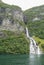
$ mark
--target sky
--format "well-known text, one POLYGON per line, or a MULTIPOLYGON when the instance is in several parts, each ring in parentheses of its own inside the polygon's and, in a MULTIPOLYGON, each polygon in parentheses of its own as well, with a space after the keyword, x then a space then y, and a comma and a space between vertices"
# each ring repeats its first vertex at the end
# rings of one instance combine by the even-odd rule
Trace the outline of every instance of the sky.
POLYGON ((21 10, 26 10, 33 7, 37 6, 44 5, 44 0, 1 0, 4 2, 11 5, 16 5, 21 7, 23 9, 21 10))

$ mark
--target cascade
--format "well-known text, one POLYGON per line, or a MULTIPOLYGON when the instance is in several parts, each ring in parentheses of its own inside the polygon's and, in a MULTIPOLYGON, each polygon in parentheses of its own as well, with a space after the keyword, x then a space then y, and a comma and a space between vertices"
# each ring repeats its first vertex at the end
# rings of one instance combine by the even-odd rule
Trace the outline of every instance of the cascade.
POLYGON ((37 45, 35 40, 31 37, 30 37, 27 26, 26 28, 26 34, 28 39, 29 37, 30 41, 30 53, 35 54, 41 54, 41 52, 39 46, 37 45))

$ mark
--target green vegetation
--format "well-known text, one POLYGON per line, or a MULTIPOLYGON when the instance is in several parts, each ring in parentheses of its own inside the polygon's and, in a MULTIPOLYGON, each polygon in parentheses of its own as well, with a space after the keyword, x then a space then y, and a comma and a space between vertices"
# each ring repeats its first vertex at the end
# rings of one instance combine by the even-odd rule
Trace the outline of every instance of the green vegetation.
POLYGON ((21 10, 22 9, 18 6, 10 5, 4 3, 0 3, 0 7, 5 8, 9 8, 17 10, 21 10))
POLYGON ((42 49, 44 53, 44 39, 41 39, 38 37, 33 36, 33 38, 34 38, 36 42, 39 46, 41 49, 41 51, 42 49))
POLYGON ((36 17, 42 19, 40 20, 44 20, 44 5, 43 5, 41 6, 40 6, 29 9, 25 11, 24 10, 24 14, 27 18, 27 22, 30 22, 34 20, 32 19, 36 17))
MULTIPOLYGON (((10 19, 12 19, 12 21, 15 21, 18 24, 19 23, 20 26, 23 26, 24 29, 27 26, 29 30, 29 34, 30 34, 30 36, 32 36, 32 37, 36 40, 37 43, 39 46, 44 51, 44 5, 43 6, 35 7, 25 11, 24 14, 26 16, 26 23, 27 23, 27 25, 24 24, 24 22, 21 22, 21 21, 17 20, 17 18, 16 19, 13 19, 13 16, 10 15, 8 15, 8 13, 6 14, 5 13, 0 13, 0 15, 4 16, 5 15, 7 17, 9 18, 10 17, 10 19), (33 20, 35 19, 38 18, 38 20, 33 20), (4 14, 4 15, 3 14, 4 14), (34 37, 33 37, 34 36, 34 37)), ((0 37, 0 53, 13 53, 13 54, 17 54, 18 53, 20 54, 21 53, 21 54, 26 54, 29 53, 29 40, 26 38, 26 35, 24 34, 24 32, 21 32, 21 33, 18 32, 18 33, 17 32, 7 31, 6 30, 1 31, 3 32, 2 37, 0 37), (3 36, 3 34, 5 35, 3 36)), ((2 3, 2 2, 0 3, 0 8, 10 8, 11 10, 20 10, 21 11, 21 8, 17 6, 14 6, 14 5, 8 5, 8 4, 2 3)))
POLYGON ((2 38, 0 38, 0 53, 11 53, 15 54, 20 53, 18 54, 22 53, 20 54, 25 54, 29 53, 29 44, 28 40, 24 34, 23 33, 19 35, 13 32, 9 31, 4 31, 2 32, 6 35, 2 38))
POLYGON ((28 22, 28 26, 30 34, 30 35, 34 36, 33 35, 42 39, 44 39, 44 20, 36 22, 28 22))
MULTIPOLYGON (((28 54, 29 53, 29 40, 26 38, 26 35, 24 34, 24 31, 22 31, 22 29, 24 29, 25 28, 25 25, 23 21, 19 20, 17 18, 13 18, 13 15, 10 15, 8 14, 9 12, 7 11, 7 13, 5 12, 6 8, 8 8, 8 10, 10 9, 11 12, 13 10, 13 11, 16 11, 19 10, 20 13, 22 11, 21 8, 17 6, 14 6, 14 5, 9 5, 2 2, 0 3, 0 10, 2 10, 2 12, 0 12, 0 16, 2 19, 1 20, 3 19, 3 17, 6 18, 10 19, 12 22, 14 24, 15 21, 15 24, 17 24, 18 27, 19 27, 18 29, 19 30, 14 32, 13 31, 4 30, 0 31, 0 53, 12 53, 12 54, 17 54, 18 53, 18 54, 28 54), (19 29, 21 25, 22 28, 21 28, 21 31, 19 29), (2 35, 2 36, 1 36, 2 35)), ((13 14, 13 13, 12 13, 13 14)), ((2 21, 1 21, 2 22, 2 21)), ((12 25, 11 25, 12 26, 12 25)), ((16 28, 15 28, 16 29, 16 28)))
POLYGON ((25 12, 24 10, 24 13, 27 18, 26 21, 27 19, 27 24, 29 31, 30 36, 33 36, 31 37, 36 36, 34 37, 37 42, 37 43, 41 43, 39 45, 42 50, 44 51, 44 5, 36 7, 26 10, 25 12), (37 19, 36 20, 36 18, 37 18, 37 19), (34 21, 34 19, 35 19, 35 20, 34 21))

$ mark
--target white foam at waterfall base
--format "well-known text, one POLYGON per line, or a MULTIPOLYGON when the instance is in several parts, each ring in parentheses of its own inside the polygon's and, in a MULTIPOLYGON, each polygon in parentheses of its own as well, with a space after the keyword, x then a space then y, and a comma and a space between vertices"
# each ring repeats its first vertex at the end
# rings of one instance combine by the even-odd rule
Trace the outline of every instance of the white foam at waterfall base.
POLYGON ((41 52, 39 46, 38 47, 34 39, 32 37, 30 40, 30 53, 41 54, 41 52), (34 47, 34 52, 33 50, 34 47))
POLYGON ((30 39, 31 44, 30 42, 30 53, 34 53, 35 55, 35 51, 33 45, 32 46, 32 41, 30 39))
POLYGON ((38 54, 42 54, 41 53, 39 46, 38 47, 38 54))
POLYGON ((30 37, 27 26, 26 29, 26 34, 28 39, 29 37, 30 41, 30 55, 31 53, 34 54, 41 54, 41 52, 39 46, 37 46, 36 41, 31 37, 30 37))

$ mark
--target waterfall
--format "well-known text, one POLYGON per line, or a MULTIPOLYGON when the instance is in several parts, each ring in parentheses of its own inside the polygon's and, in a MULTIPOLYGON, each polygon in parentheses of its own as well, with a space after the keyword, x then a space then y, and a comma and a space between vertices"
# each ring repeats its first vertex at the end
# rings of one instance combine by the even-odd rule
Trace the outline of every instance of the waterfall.
POLYGON ((26 26, 26 34, 28 39, 29 37, 30 41, 30 53, 35 54, 41 54, 41 52, 39 46, 37 45, 35 40, 31 37, 30 36, 28 32, 28 28, 26 26))

